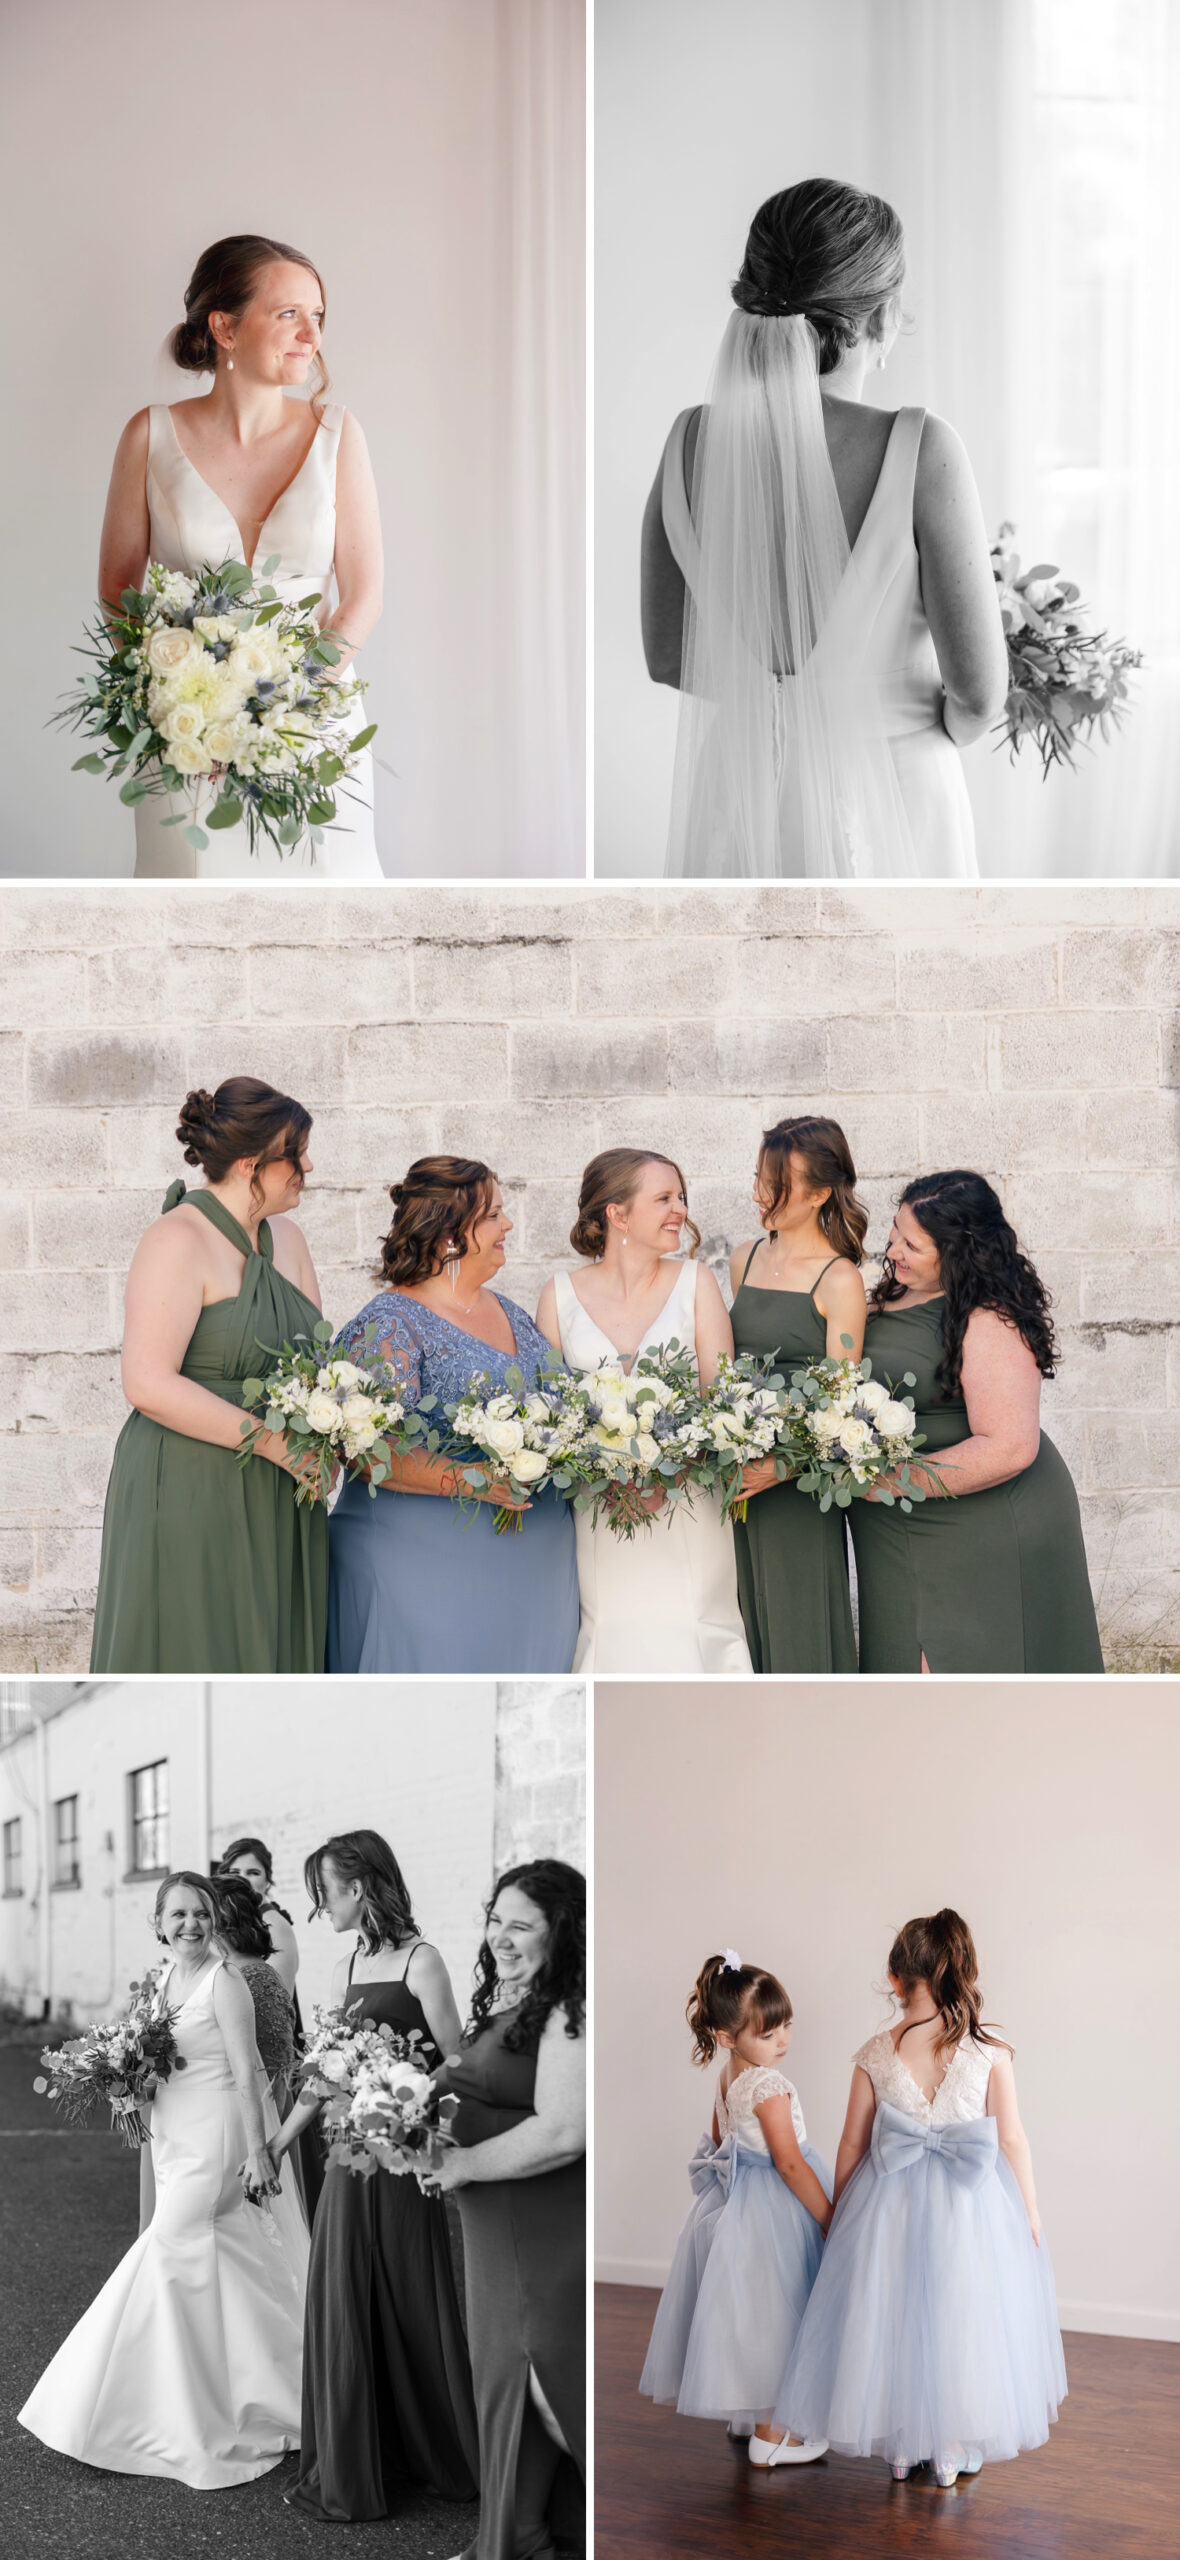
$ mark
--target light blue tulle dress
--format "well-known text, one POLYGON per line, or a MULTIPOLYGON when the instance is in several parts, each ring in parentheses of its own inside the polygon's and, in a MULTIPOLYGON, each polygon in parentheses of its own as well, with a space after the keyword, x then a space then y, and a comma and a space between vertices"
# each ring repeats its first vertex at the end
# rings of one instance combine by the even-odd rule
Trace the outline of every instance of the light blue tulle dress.
POLYGON ((684 2415, 721 2419, 750 2428, 770 2421, 780 2379, 820 2265, 823 2246, 821 2228, 776 2170, 754 2110, 771 2097, 788 2097, 800 2150, 830 2197, 831 2179, 827 2166, 806 2140, 803 2116, 792 2084, 776 2069, 756 2068, 739 2073, 726 2096, 717 2088, 717 2120, 724 2137, 718 2147, 706 2136, 698 2146, 688 2169, 694 2198, 658 2308, 639 2389, 658 2402, 672 2404, 684 2415))
POLYGON ((817 2278, 776 2400, 775 2425, 801 2435, 824 2435, 838 2452, 904 2463, 958 2459, 960 2469, 1001 2460, 1045 2442, 1067 2387, 1053 2276, 1046 2246, 1034 2244, 1023 2199, 985 2106, 994 2049, 963 2038, 932 2101, 917 2086, 885 2030, 854 2056, 871 2080, 877 2100, 870 2148, 840 2197, 817 2278))
MULTIPOLYGON (((365 1484, 349 1480, 330 1517, 327 1670, 334 1673, 564 1673, 571 1668, 580 1625, 574 1523, 568 1504, 547 1488, 534 1498, 518 1533, 495 1534, 491 1504, 460 1510, 448 1497, 386 1490, 371 1496, 365 1484)), ((341 1331, 333 1348, 362 1367, 384 1359, 398 1374, 409 1407, 428 1394, 439 1399, 438 1421, 446 1429, 441 1407, 458 1399, 481 1371, 499 1391, 514 1364, 531 1388, 550 1348, 524 1309, 502 1299, 516 1342, 514 1355, 490 1347, 401 1291, 376 1295, 341 1331), (380 1328, 370 1344, 364 1338, 370 1324, 380 1328)))

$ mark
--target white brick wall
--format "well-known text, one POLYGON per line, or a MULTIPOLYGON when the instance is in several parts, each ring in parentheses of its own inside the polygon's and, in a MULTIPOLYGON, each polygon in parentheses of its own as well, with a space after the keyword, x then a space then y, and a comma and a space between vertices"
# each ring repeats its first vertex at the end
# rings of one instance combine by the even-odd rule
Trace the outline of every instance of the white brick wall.
POLYGON ((1180 889, 1094 886, 847 888, 813 886, 267 889, 138 887, 7 890, 0 898, 0 1260, 0 1421, 5 1435, 0 1531, 0 1664, 10 1670, 84 1667, 109 1451, 124 1411, 117 1375, 122 1283, 132 1245, 182 1163, 172 1133, 184 1089, 237 1069, 279 1081, 313 1109, 315 1174, 302 1214, 334 1320, 362 1304, 387 1214, 386 1188, 414 1154, 435 1146, 485 1156, 503 1178, 516 1224, 505 1287, 529 1306, 566 1244, 582 1164, 599 1146, 624 1139, 666 1147, 681 1160, 711 1261, 751 1225, 749 1185, 760 1127, 784 1111, 820 1106, 842 1118, 857 1158, 878 1251, 896 1190, 915 1172, 968 1161, 990 1176, 1054 1292, 1065 1357, 1044 1409, 1078 1479, 1108 1655, 1123 1668, 1173 1668, 1180 1659, 1179 1220, 1176 1173, 1180 889))

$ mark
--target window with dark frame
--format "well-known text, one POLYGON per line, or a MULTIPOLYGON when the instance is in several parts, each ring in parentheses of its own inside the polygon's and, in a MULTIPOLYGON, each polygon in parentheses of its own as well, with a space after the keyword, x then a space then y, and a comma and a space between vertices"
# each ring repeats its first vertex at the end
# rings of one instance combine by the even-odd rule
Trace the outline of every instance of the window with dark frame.
POLYGON ((129 1786, 131 1874, 147 1874, 165 1872, 169 1862, 168 1762, 161 1760, 130 1772, 129 1786))
POLYGON ((78 1799, 75 1794, 55 1801, 53 1807, 53 1883, 56 1888, 77 1886, 80 1881, 78 1822, 78 1799))
POLYGON ((22 1858, 21 1817, 16 1817, 3 1822, 3 1895, 7 1898, 21 1895, 23 1891, 22 1876, 22 1858))

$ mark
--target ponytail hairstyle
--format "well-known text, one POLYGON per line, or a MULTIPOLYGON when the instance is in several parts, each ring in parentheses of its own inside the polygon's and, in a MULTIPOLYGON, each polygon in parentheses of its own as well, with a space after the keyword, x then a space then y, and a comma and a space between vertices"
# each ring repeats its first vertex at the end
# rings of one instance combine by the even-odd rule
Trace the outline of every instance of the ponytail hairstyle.
MULTIPOLYGON (((621 1146, 601 1151, 585 1168, 579 1193, 578 1214, 569 1238, 574 1251, 587 1259, 600 1260, 605 1252, 609 1226, 607 1206, 627 1206, 634 1197, 647 1165, 666 1165, 674 1174, 687 1204, 687 1186, 678 1164, 658 1151, 621 1146)), ((700 1231, 687 1214, 683 1232, 689 1237, 689 1260, 695 1256, 701 1242, 700 1231)))
MULTIPOLYGON (((1050 1312, 1051 1298, 1030 1260, 1022 1252, 996 1192, 981 1174, 968 1170, 955 1170, 918 1177, 902 1192, 899 1205, 908 1206, 939 1252, 944 1305, 942 1351, 934 1382, 947 1399, 961 1390, 962 1351, 968 1318, 977 1307, 996 1312, 1021 1334, 1043 1377, 1053 1379, 1058 1352, 1050 1312)), ((872 1295, 875 1312, 903 1293, 886 1259, 883 1276, 872 1295)))
MULTIPOLYGON (((201 252, 184 296, 186 318, 171 333, 168 344, 172 360, 181 370, 216 373, 221 351, 208 323, 214 311, 240 317, 256 291, 259 278, 267 265, 280 262, 298 265, 315 277, 326 318, 326 297, 319 271, 305 254, 287 244, 263 235, 228 235, 201 252)), ((318 379, 309 404, 318 423, 322 422, 330 381, 321 353, 317 351, 318 379)))
POLYGON ((847 1140, 839 1122, 818 1114, 785 1119, 763 1132, 758 1161, 758 1173, 773 1195, 760 1217, 766 1229, 790 1193, 790 1155, 797 1154, 805 1164, 809 1187, 817 1190, 827 1187, 830 1195, 817 1214, 820 1226, 834 1253, 858 1266, 862 1263, 869 1216, 856 1194, 856 1170, 847 1140))
POLYGON ((1013 2049, 982 2024, 982 1999, 979 1987, 977 1954, 969 1926, 955 1910, 946 1907, 931 1916, 912 1919, 898 1932, 889 1953, 887 1971, 899 1981, 906 1999, 918 1984, 926 1983, 944 2022, 934 2045, 935 2058, 958 2045, 965 2036, 977 2044, 1013 2049))
POLYGON ((389 1192, 395 1215, 388 1234, 382 1242, 378 1277, 386 1288, 398 1289, 416 1284, 465 1259, 474 1225, 491 1211, 496 1174, 482 1161, 437 1154, 416 1160, 389 1192))
MULTIPOLYGON (((226 1079, 212 1095, 205 1089, 191 1089, 181 1107, 176 1135, 188 1164, 200 1166, 210 1184, 222 1183, 238 1160, 254 1156, 257 1166, 284 1160, 303 1183, 300 1159, 312 1126, 311 1115, 297 1101, 254 1077, 240 1076, 226 1079)), ((256 1198, 261 1195, 256 1170, 251 1179, 251 1192, 256 1198)))
POLYGON ((867 323, 869 337, 881 337, 881 312, 900 295, 905 271, 905 244, 899 216, 883 198, 848 185, 824 179, 809 179, 782 190, 762 203, 752 222, 741 272, 731 291, 736 307, 757 317, 803 317, 815 340, 819 374, 834 370, 867 323))
POLYGON ((760 2035, 792 2022, 793 2010, 789 1995, 777 1978, 760 1967, 733 1961, 732 1950, 710 1956, 701 1967, 685 2010, 694 2043, 693 2061, 702 2067, 714 2057, 720 2031, 735 2035, 747 2027, 760 2035))

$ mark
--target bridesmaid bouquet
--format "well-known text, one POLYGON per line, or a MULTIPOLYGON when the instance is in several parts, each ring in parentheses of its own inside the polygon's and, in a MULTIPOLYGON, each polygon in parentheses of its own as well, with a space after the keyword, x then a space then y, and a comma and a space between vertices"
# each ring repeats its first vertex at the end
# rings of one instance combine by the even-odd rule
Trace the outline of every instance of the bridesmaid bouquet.
MULTIPOLYGON (((925 1440, 916 1430, 912 1394, 896 1398, 887 1386, 872 1378, 870 1359, 826 1358, 792 1372, 790 1387, 782 1401, 776 1447, 801 1490, 817 1499, 821 1511, 848 1507, 853 1499, 873 1491, 880 1502, 891 1508, 896 1498, 905 1513, 927 1496, 913 1479, 910 1462, 925 1440), (882 1478, 896 1476, 899 1492, 880 1489, 882 1478)), ((901 1385, 910 1389, 916 1381, 906 1372, 901 1385)))
MULTIPOLYGON (((490 1479, 505 1481, 522 1501, 530 1498, 550 1482, 561 1495, 569 1495, 579 1480, 579 1460, 588 1427, 588 1403, 580 1381, 558 1367, 543 1369, 532 1391, 526 1389, 523 1373, 514 1365, 506 1371, 504 1389, 491 1394, 487 1372, 474 1376, 463 1398, 443 1408, 452 1433, 442 1446, 445 1455, 457 1458, 464 1481, 473 1489, 485 1487, 490 1479)), ((523 1522, 521 1510, 506 1502, 494 1513, 494 1533, 520 1532, 523 1522)), ((462 1506, 470 1497, 455 1494, 462 1506)))
POLYGON ((661 1492, 667 1517, 676 1504, 689 1499, 689 1482, 707 1442, 693 1355, 674 1340, 640 1357, 628 1373, 619 1361, 606 1361, 580 1380, 588 1401, 586 1439, 579 1457, 580 1484, 575 1499, 578 1508, 591 1508, 595 1520, 604 1515, 613 1533, 631 1539, 639 1526, 650 1528, 654 1514, 647 1498, 661 1492))
MULTIPOLYGON (((389 1473, 389 1448, 416 1444, 417 1432, 405 1432, 405 1403, 391 1371, 382 1378, 344 1358, 323 1356, 334 1331, 325 1319, 315 1326, 311 1335, 283 1345, 265 1379, 247 1378, 242 1389, 242 1405, 253 1410, 264 1407, 256 1423, 243 1418, 239 1466, 249 1462, 262 1429, 285 1434, 307 1463, 296 1486, 297 1505, 328 1499, 336 1466, 343 1462, 350 1472, 366 1474, 371 1496, 389 1473)), ((381 1331, 375 1322, 366 1328, 366 1343, 381 1331)))
POLYGON ((105 2101, 126 2147, 139 2148, 151 2137, 138 2109, 154 2094, 156 2084, 187 2066, 177 2049, 173 2025, 174 2012, 163 2000, 158 1981, 150 1977, 144 1983, 131 1983, 131 2006, 125 2017, 105 2025, 94 2024, 58 2049, 46 2049, 41 2056, 46 2075, 33 2080, 34 2092, 47 2095, 72 2127, 87 2123, 96 2106, 105 2101))
POLYGON ((322 2122, 328 2143, 328 2163, 369 2179, 381 2168, 395 2175, 412 2174, 428 2180, 441 2153, 455 2144, 449 2121, 459 2105, 456 2097, 438 2095, 432 2073, 422 2058, 422 2036, 416 2028, 407 2035, 365 2019, 356 2004, 349 2010, 321 2006, 312 2010, 312 2032, 305 2049, 300 2079, 301 2092, 323 2100, 322 2122))
POLYGON ((990 552, 1009 658, 1009 690, 1000 734, 1006 738, 1014 761, 1026 736, 1037 745, 1046 779, 1054 762, 1074 766, 1075 744, 1088 742, 1095 723, 1106 740, 1126 715, 1129 672, 1142 665, 1142 653, 1090 630, 1078 587, 1063 578, 1055 567, 1040 563, 1022 574, 1018 554, 1008 546, 1015 527, 1006 522, 990 552))
POLYGON ((256 586, 252 569, 233 559, 190 576, 150 562, 146 590, 125 589, 117 615, 97 617, 78 652, 95 663, 55 719, 99 741, 72 768, 122 780, 119 798, 130 806, 149 795, 183 795, 184 804, 161 823, 184 826, 185 841, 204 851, 212 832, 245 822, 252 854, 264 836, 281 852, 309 833, 313 851, 336 818, 336 790, 376 731, 373 725, 350 738, 346 721, 351 703, 366 689, 361 679, 333 675, 347 644, 322 630, 314 617, 319 595, 284 604, 268 581, 279 556, 267 560, 256 586), (211 785, 202 826, 198 821, 203 786, 211 785))
POLYGON ((706 1441, 702 1456, 693 1472, 693 1479, 721 1491, 724 1518, 745 1520, 749 1503, 741 1490, 743 1470, 774 1453, 779 1480, 787 1479, 788 1464, 777 1452, 784 1413, 792 1411, 783 1376, 758 1357, 744 1353, 733 1358, 722 1354, 715 1379, 703 1394, 700 1411, 706 1441))

